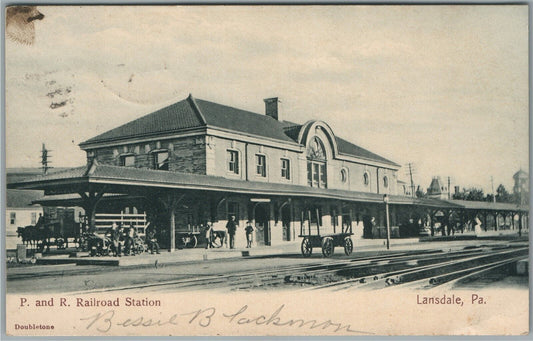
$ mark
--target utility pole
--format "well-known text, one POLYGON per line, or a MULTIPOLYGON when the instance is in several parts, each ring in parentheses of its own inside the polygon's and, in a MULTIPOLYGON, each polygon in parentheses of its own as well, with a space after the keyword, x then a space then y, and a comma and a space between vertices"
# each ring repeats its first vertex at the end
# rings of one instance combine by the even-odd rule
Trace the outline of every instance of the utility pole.
POLYGON ((448 192, 448 200, 452 199, 451 198, 451 188, 450 190, 451 181, 450 176, 447 177, 448 183, 448 188, 447 186, 448 192))
POLYGON ((41 156, 41 162, 42 166, 43 174, 47 174, 48 169, 53 168, 49 166, 50 161, 49 160, 49 158, 52 156, 49 154, 50 150, 46 149, 44 142, 42 145, 41 156))
POLYGON ((410 178, 411 196, 414 197, 415 197, 415 192, 413 178, 413 170, 412 163, 408 163, 409 174, 410 178))
POLYGON ((383 197, 383 202, 385 203, 386 211, 386 224, 387 240, 386 245, 388 251, 390 248, 390 230, 389 211, 389 198, 387 194, 386 193, 383 197))
POLYGON ((491 176, 491 184, 493 199, 493 203, 497 202, 496 201, 494 190, 494 185, 493 176, 491 176))

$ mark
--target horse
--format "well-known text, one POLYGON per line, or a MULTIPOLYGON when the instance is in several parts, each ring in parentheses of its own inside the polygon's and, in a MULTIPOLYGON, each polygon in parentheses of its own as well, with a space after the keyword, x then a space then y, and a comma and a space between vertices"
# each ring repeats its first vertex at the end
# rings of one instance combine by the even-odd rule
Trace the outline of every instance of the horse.
POLYGON ((17 230, 17 237, 22 238, 22 243, 33 248, 34 245, 36 245, 36 241, 34 237, 35 235, 34 231, 35 232, 36 230, 34 225, 27 225, 29 226, 22 227, 18 227, 17 230))
POLYGON ((22 237, 23 244, 28 245, 32 248, 37 248, 44 252, 45 243, 47 246, 47 251, 49 251, 50 240, 52 233, 49 227, 45 227, 39 228, 33 225, 29 225, 24 227, 18 227, 17 230, 18 237, 22 237))

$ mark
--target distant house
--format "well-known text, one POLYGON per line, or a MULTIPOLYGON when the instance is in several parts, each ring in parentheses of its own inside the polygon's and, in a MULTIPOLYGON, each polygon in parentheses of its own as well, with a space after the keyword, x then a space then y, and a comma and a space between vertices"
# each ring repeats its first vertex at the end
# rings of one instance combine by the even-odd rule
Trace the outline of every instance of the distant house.
POLYGON ((36 224, 39 214, 43 214, 43 208, 39 205, 32 205, 32 201, 40 199, 43 195, 43 191, 35 190, 30 191, 9 189, 6 194, 6 222, 5 227, 6 245, 6 249, 12 249, 16 248, 16 244, 21 242, 21 239, 17 237, 17 228, 36 224))
MULTIPOLYGON (((17 244, 23 242, 17 235, 17 228, 36 224, 40 214, 46 217, 47 210, 38 204, 33 204, 34 201, 38 201, 44 197, 44 191, 40 190, 27 190, 7 189, 6 194, 6 221, 5 225, 6 249, 15 249, 17 244)), ((42 169, 35 167, 30 167, 26 168, 6 168, 6 179, 7 183, 11 183, 42 174, 42 169)), ((65 168, 52 168, 49 173, 59 172, 65 170, 65 168)))
POLYGON ((408 196, 412 196, 411 188, 406 182, 401 180, 397 180, 397 194, 400 195, 408 196))

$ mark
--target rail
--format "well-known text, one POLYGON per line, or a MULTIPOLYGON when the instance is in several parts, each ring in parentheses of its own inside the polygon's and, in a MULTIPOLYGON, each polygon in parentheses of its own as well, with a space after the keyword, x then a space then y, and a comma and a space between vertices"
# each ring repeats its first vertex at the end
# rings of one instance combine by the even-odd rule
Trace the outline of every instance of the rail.
POLYGON ((126 228, 131 226, 135 229, 136 233, 141 235, 145 234, 145 230, 147 227, 147 222, 146 213, 138 214, 132 214, 126 213, 120 212, 122 213, 99 213, 95 214, 95 221, 96 233, 104 233, 111 227, 113 223, 124 226, 126 228))

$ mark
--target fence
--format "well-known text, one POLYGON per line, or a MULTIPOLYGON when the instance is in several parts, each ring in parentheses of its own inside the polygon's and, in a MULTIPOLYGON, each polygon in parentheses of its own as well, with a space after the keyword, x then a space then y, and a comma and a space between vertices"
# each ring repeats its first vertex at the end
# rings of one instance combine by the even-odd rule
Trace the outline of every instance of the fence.
POLYGON ((95 215, 95 223, 96 233, 104 233, 111 227, 113 223, 120 224, 126 228, 133 226, 137 234, 144 235, 147 224, 146 213, 138 214, 127 214, 122 212, 118 214, 113 214, 99 213, 95 215))

